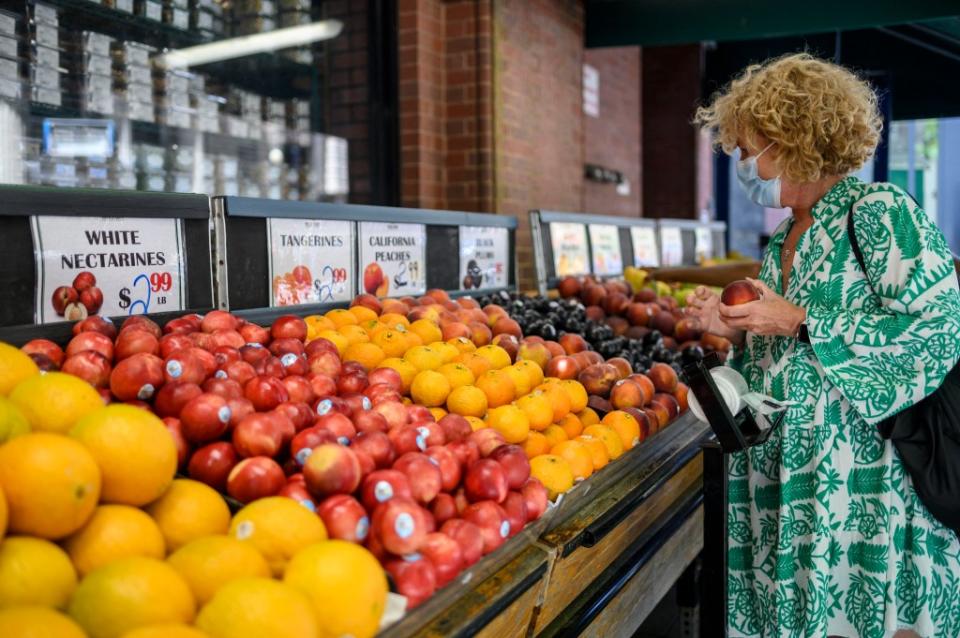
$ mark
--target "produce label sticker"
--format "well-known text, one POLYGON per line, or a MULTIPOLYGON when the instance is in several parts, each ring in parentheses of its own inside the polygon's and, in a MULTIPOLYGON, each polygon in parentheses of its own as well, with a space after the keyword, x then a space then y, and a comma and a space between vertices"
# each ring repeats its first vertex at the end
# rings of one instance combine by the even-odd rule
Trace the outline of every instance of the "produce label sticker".
POLYGON ((461 290, 502 287, 507 285, 509 270, 509 229, 498 227, 460 226, 459 233, 461 290))
POLYGON ((354 280, 353 252, 354 248, 353 223, 349 221, 280 218, 269 218, 267 228, 269 251, 269 272, 271 283, 270 305, 274 307, 326 302, 347 301, 353 296, 354 280))
POLYGON ((665 266, 677 266, 682 264, 683 254, 681 228, 674 226, 665 226, 661 228, 661 246, 662 264, 665 266))
POLYGON ((114 316, 185 310, 184 272, 185 260, 181 221, 176 219, 114 218, 63 216, 33 216, 31 222, 38 283, 34 317, 37 323, 79 320, 91 315, 114 316))
POLYGON ((423 294, 426 290, 426 227, 422 224, 360 222, 360 262, 363 267, 362 291, 379 297, 413 295, 423 294))
POLYGON ((582 224, 571 223, 549 222, 553 256, 555 276, 579 275, 588 273, 588 252, 586 227, 582 224))
POLYGON ((697 264, 713 257, 713 251, 712 230, 708 227, 696 227, 695 244, 696 258, 697 264))
POLYGON ((640 267, 655 267, 659 266, 659 257, 655 227, 649 226, 630 227, 633 247, 634 259, 635 266, 640 267))
POLYGON ((620 245, 618 228, 613 225, 589 224, 590 241, 592 252, 592 259, 593 273, 597 275, 618 275, 622 273, 623 267, 620 245))

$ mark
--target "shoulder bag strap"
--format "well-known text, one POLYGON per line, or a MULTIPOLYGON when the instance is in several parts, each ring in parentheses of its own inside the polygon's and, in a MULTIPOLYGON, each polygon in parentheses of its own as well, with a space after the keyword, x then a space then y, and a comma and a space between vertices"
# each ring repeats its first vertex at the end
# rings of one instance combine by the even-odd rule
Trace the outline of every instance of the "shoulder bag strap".
POLYGON ((852 202, 848 214, 847 234, 852 251, 857 262, 864 274, 867 284, 874 296, 878 296, 870 279, 870 275, 866 267, 864 258, 855 234, 854 223, 854 206, 855 202, 852 202))

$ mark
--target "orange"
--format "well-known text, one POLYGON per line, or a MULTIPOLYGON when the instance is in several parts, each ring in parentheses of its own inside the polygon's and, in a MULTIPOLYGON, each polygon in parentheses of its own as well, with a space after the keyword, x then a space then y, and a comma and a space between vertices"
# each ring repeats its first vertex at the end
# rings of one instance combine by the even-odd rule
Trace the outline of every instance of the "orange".
POLYGON ((441 355, 444 364, 453 362, 455 358, 459 356, 460 353, 458 349, 454 346, 445 342, 436 342, 431 347, 438 351, 441 355))
POLYGON ((432 407, 428 408, 430 412, 433 416, 435 421, 440 421, 445 415, 446 417, 447 412, 444 408, 438 407, 432 407))
POLYGON ((380 347, 384 353, 386 357, 402 357, 408 348, 405 334, 401 332, 385 327, 383 329, 372 334, 372 339, 373 343, 380 347))
MULTIPOLYGON (((11 401, 7 397, 0 396, 0 444, 1 444, 12 438, 16 437, 31 431, 30 425, 26 417, 20 409, 11 401)), ((3 526, 0 524, 0 537, 2 537, 3 526)))
POLYGON ((426 346, 442 340, 442 332, 437 324, 426 319, 420 319, 411 323, 409 327, 409 331, 418 335, 426 346))
POLYGON ((77 575, 74 567, 65 551, 50 541, 28 536, 12 536, 0 543, 0 609, 28 605, 40 605, 64 609, 77 586, 77 575))
POLYGON ((530 360, 521 360, 514 364, 514 367, 522 371, 527 375, 529 382, 529 387, 534 388, 543 382, 544 377, 543 372, 539 365, 530 360))
POLYGON ((457 337, 448 340, 445 342, 457 348, 460 353, 467 353, 476 351, 476 346, 471 339, 464 337, 457 337))
POLYGON ((467 385, 473 385, 475 378, 471 370, 461 363, 450 362, 444 364, 437 370, 446 377, 452 390, 467 385))
POLYGON ((150 504, 145 510, 155 520, 164 538, 167 552, 172 552, 192 540, 206 536, 226 533, 230 523, 230 511, 222 496, 212 488, 198 481, 187 479, 176 479, 160 499, 150 504))
POLYGON ((199 604, 204 605, 227 583, 238 578, 257 577, 269 578, 271 574, 269 566, 263 556, 250 544, 225 535, 212 535, 195 539, 179 548, 167 558, 167 563, 175 569, 187 583, 199 604))
POLYGON ((546 438, 551 448, 560 443, 568 440, 569 438, 563 428, 558 425, 549 425, 542 433, 546 438))
POLYGON ((407 331, 403 333, 405 338, 408 350, 417 346, 424 346, 423 340, 415 333, 407 331))
POLYGON ((542 431, 548 427, 553 421, 553 408, 548 399, 546 394, 541 391, 535 391, 517 399, 515 403, 527 416, 532 430, 538 431, 542 431))
POLYGON ((274 576, 279 577, 283 572, 288 560, 298 551, 314 543, 326 540, 327 533, 322 521, 319 517, 292 499, 279 496, 273 496, 259 499, 248 504, 235 514, 231 522, 229 535, 250 544, 261 553, 268 563, 274 576))
POLYGON ((378 632, 381 617, 385 608, 388 589, 387 579, 379 562, 368 550, 356 544, 339 540, 330 540, 302 550, 289 563, 284 575, 284 583, 298 589, 308 597, 325 636, 353 636, 357 638, 373 638, 378 632))
POLYGON ((584 435, 589 436, 601 441, 606 446, 608 455, 611 460, 615 460, 623 454, 624 450, 623 444, 618 434, 611 428, 604 425, 590 425, 584 429, 584 435))
POLYGON ((79 574, 82 577, 98 568, 120 559, 140 556, 147 558, 163 559, 165 555, 164 539, 159 528, 151 517, 140 509, 124 505, 102 505, 96 509, 86 525, 65 540, 63 544, 79 574))
POLYGON ((519 397, 528 393, 532 387, 527 373, 512 365, 504 367, 500 372, 510 378, 513 383, 515 390, 515 396, 519 397))
MULTIPOLYGON (((348 346, 357 343, 364 343, 369 341, 370 337, 364 329, 358 325, 351 324, 341 326, 337 330, 337 332, 347 339, 348 346)), ((341 354, 345 354, 345 352, 341 352, 341 354)))
POLYGON ((436 370, 444 363, 443 358, 441 353, 429 346, 421 346, 413 346, 405 353, 404 358, 415 366, 419 371, 430 370, 436 370))
POLYGON ((380 316, 379 321, 382 323, 395 329, 401 328, 405 330, 409 328, 411 324, 407 318, 404 315, 396 313, 385 313, 380 316))
POLYGON ((491 369, 491 365, 488 359, 476 354, 474 351, 469 353, 462 353, 458 356, 454 358, 454 362, 462 363, 471 370, 475 378, 479 378, 484 373, 491 369))
POLYGON ((546 384, 540 386, 550 402, 553 408, 553 422, 558 423, 570 412, 570 402, 566 392, 562 388, 559 384, 546 384))
POLYGON ((349 340, 342 334, 332 329, 330 330, 323 330, 317 333, 316 337, 326 339, 335 345, 340 355, 342 355, 346 349, 350 344, 349 340))
POLYGON ((486 421, 489 426, 499 432, 504 438, 507 443, 515 444, 524 442, 530 431, 529 421, 524 411, 513 405, 503 405, 489 410, 486 421))
POLYGON ((81 418, 103 407, 103 401, 97 391, 84 380, 66 373, 49 372, 44 374, 30 376, 15 387, 10 394, 9 398, 29 422, 34 431, 42 431, 65 433, 81 418))
POLYGON ((546 437, 541 432, 531 431, 523 445, 524 451, 529 459, 545 454, 549 453, 550 448, 550 444, 546 437))
POLYGON ((2 540, 6 533, 9 520, 9 513, 6 498, 4 495, 2 487, 0 487, 0 540, 2 540))
POLYGON ((360 324, 370 321, 378 322, 379 316, 374 310, 361 305, 357 305, 348 309, 349 312, 355 316, 360 324))
POLYGON ((112 404, 90 414, 78 422, 70 434, 90 451, 102 472, 102 487, 100 497, 103 502, 138 506, 147 504, 161 496, 172 483, 177 467, 177 452, 172 438, 162 421, 154 415, 137 407, 121 404, 112 404))
POLYGON ((445 376, 438 372, 433 370, 424 370, 415 377, 410 389, 411 398, 417 403, 429 407, 433 407, 443 405, 447 398, 451 390, 450 385, 445 376))
POLYGON ((369 372, 376 368, 386 357, 384 350, 374 343, 354 343, 349 346, 343 354, 342 361, 355 361, 361 364, 369 372))
POLYGON ((486 414, 488 406, 488 400, 486 394, 480 389, 472 385, 465 385, 453 389, 447 398, 447 409, 452 413, 467 417, 482 417, 486 414))
POLYGON ((314 638, 332 636, 337 634, 320 634, 316 614, 307 596, 294 587, 278 581, 265 578, 241 578, 230 582, 223 586, 203 608, 197 617, 196 626, 213 638, 314 638))
POLYGON ((582 433, 584 427, 575 414, 569 413, 558 422, 558 425, 563 428, 569 439, 574 439, 582 433))
POLYGON ((179 623, 164 623, 166 624, 152 625, 138 628, 124 634, 119 638, 209 638, 207 634, 194 627, 179 623))
POLYGON ((90 573, 80 582, 69 605, 69 613, 92 638, 113 638, 139 627, 165 623, 191 623, 194 619, 196 604, 189 587, 175 570, 164 562, 152 558, 134 557, 114 561, 90 573))
POLYGON ((327 317, 320 315, 311 315, 304 318, 304 320, 308 327, 308 331, 313 330, 317 332, 324 330, 336 330, 337 325, 327 317))
POLYGON ((366 320, 360 321, 357 325, 363 329, 367 336, 372 338, 373 334, 375 330, 384 328, 383 324, 379 323, 376 319, 366 320))
POLYGON ((23 638, 86 638, 84 631, 69 617, 53 609, 40 606, 26 606, 0 609, 0 636, 23 638))
POLYGON ((583 444, 587 449, 590 455, 592 464, 595 471, 600 469, 609 463, 610 459, 605 443, 601 440, 588 435, 583 435, 578 437, 574 440, 583 444))
POLYGON ((583 443, 573 440, 568 440, 555 445, 550 452, 553 455, 561 457, 567 461, 573 473, 575 478, 580 479, 588 478, 592 474, 594 470, 590 452, 583 443))
POLYGON ((484 373, 478 377, 475 385, 486 394, 488 401, 488 407, 493 408, 501 406, 509 403, 515 398, 515 387, 511 378, 507 375, 499 370, 491 370, 484 373))
POLYGON ((486 428, 488 427, 486 423, 480 418, 473 416, 465 416, 473 431, 475 431, 486 428))
POLYGON ((42 432, 25 434, 0 446, 0 487, 3 491, 9 511, 9 532, 33 535, 49 539, 63 538, 80 528, 89 518, 97 504, 101 488, 101 472, 92 454, 80 443, 66 436, 42 432))
POLYGON ((586 428, 587 427, 600 423, 600 419, 597 413, 592 408, 587 407, 576 414, 586 428))
POLYGON ((419 371, 415 366, 405 359, 393 357, 386 359, 381 362, 380 367, 385 367, 393 369, 400 375, 403 385, 403 392, 408 392, 414 378, 419 371))
POLYGON ((345 325, 355 325, 359 323, 358 317, 346 309, 334 309, 327 312, 324 316, 328 319, 336 326, 336 330, 345 325))
POLYGON ((578 381, 570 379, 568 380, 562 380, 560 383, 561 388, 565 391, 570 402, 570 410, 575 413, 581 412, 587 408, 589 397, 583 385, 578 381))
POLYGON ((531 459, 531 476, 539 480, 547 489, 550 500, 555 501, 558 495, 567 491, 574 485, 574 475, 568 462, 561 457, 550 454, 544 454, 531 459))
POLYGON ((502 348, 492 344, 477 348, 476 354, 483 357, 489 361, 493 369, 500 369, 511 365, 511 359, 508 353, 502 348))
POLYGON ((640 431, 640 426, 636 419, 630 414, 624 411, 616 410, 605 415, 601 422, 615 431, 620 438, 623 445, 624 450, 628 450, 635 446, 639 441, 640 431))
POLYGON ((31 377, 39 374, 39 369, 33 360, 24 352, 6 343, 0 343, 0 396, 6 396, 21 382, 31 377))

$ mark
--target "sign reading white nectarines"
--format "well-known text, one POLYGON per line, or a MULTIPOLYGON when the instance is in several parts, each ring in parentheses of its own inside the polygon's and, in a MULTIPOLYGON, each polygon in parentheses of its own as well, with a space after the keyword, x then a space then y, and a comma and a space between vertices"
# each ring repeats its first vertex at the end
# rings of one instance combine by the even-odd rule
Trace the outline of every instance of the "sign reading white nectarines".
POLYGON ((360 262, 363 269, 362 282, 363 292, 382 297, 391 296, 418 295, 426 292, 426 227, 422 224, 360 222, 360 262))
POLYGON ((460 255, 460 274, 461 290, 500 287, 507 285, 509 265, 509 236, 507 228, 479 226, 460 226, 459 231, 460 255))
POLYGON ((271 286, 270 303, 271 307, 314 303, 347 301, 352 297, 354 289, 353 223, 348 221, 304 219, 270 218, 267 223, 269 267, 271 286))

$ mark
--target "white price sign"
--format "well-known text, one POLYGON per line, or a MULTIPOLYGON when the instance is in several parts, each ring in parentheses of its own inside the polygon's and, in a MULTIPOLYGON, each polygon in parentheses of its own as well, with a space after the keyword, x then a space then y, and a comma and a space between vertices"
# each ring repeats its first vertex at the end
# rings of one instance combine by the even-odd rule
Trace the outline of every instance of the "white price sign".
POLYGON ((681 228, 674 226, 663 226, 660 233, 662 264, 665 266, 677 266, 682 264, 683 251, 682 248, 682 239, 681 228))
POLYGON ((612 225, 590 224, 589 230, 592 258, 593 273, 597 275, 620 275, 623 270, 623 265, 620 247, 618 227, 612 225))
POLYGON ((113 316, 177 311, 185 309, 183 278, 185 260, 181 221, 176 219, 114 218, 63 216, 34 216, 31 221, 38 281, 35 318, 37 323, 79 320, 91 315, 113 316))
POLYGON ((589 272, 588 265, 588 253, 586 228, 583 224, 550 222, 550 230, 555 276, 560 277, 571 275, 581 275, 589 272))
POLYGON ((713 258, 713 247, 712 232, 709 227, 696 227, 696 254, 698 263, 704 260, 713 258))
POLYGON ((347 221, 277 218, 269 218, 267 225, 269 252, 269 272, 271 283, 271 307, 325 302, 348 301, 353 295, 354 268, 353 263, 353 223, 347 221))
POLYGON ((509 229, 498 227, 460 226, 459 231, 460 257, 460 272, 461 290, 500 287, 507 285, 509 270, 509 229))
POLYGON ((426 227, 422 224, 360 222, 360 262, 363 269, 362 291, 379 297, 423 294, 426 290, 426 227))
POLYGON ((651 226, 640 226, 636 227, 631 227, 631 237, 633 246, 634 264, 638 267, 658 267, 660 262, 655 227, 651 226))

